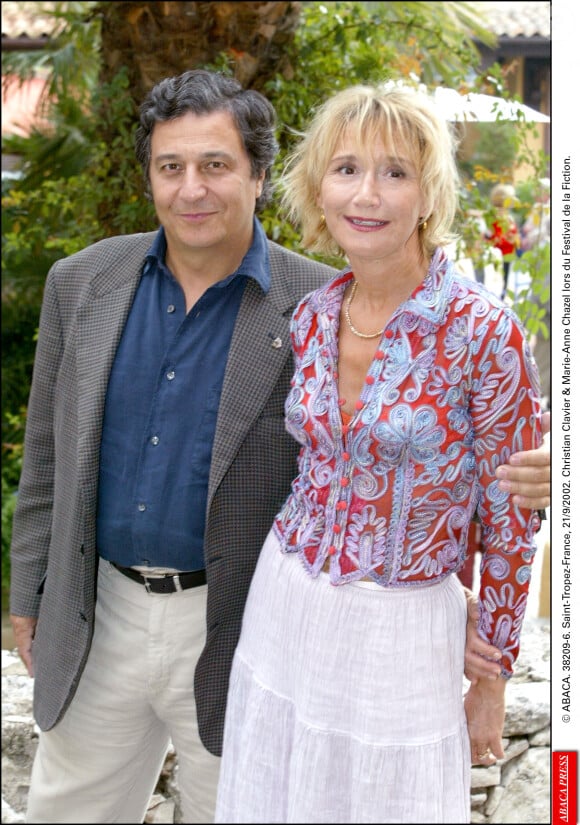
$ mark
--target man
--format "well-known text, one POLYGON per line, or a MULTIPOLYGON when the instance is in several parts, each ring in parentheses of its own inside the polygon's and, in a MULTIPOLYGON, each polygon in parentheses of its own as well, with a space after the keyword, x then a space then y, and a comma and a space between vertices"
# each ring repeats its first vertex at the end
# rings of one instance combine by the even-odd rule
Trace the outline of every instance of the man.
MULTIPOLYGON (((31 780, 28 822, 141 822, 171 739, 178 755, 183 822, 212 822, 229 672, 249 584, 262 543, 295 475, 297 447, 285 432, 283 407, 293 369, 287 322, 299 298, 334 272, 269 242, 254 214, 270 197, 270 171, 276 152, 274 109, 264 97, 219 74, 196 70, 158 83, 142 106, 136 146, 161 226, 158 232, 106 239, 54 265, 47 278, 29 408, 23 472, 13 533, 11 612, 19 652, 35 680, 34 711, 41 732, 31 780)), ((500 669, 478 656, 494 650, 477 639, 468 651, 474 675, 492 674, 500 669)), ((536 491, 519 468, 509 482, 523 495, 536 491)), ((544 450, 523 460, 547 465, 544 450)))

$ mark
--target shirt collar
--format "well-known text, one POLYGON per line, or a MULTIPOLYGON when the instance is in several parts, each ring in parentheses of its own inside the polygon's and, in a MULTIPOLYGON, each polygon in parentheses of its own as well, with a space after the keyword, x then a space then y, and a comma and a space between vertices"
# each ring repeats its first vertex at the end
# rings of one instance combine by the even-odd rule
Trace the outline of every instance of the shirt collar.
MULTIPOLYGON (((271 281, 267 236, 259 220, 254 215, 253 222, 253 237, 251 245, 238 268, 224 280, 228 281, 234 278, 243 276, 252 277, 266 294, 269 290, 271 281)), ((153 266, 160 266, 165 267, 167 244, 164 228, 160 227, 146 256, 145 273, 153 266)))
MULTIPOLYGON (((440 323, 444 317, 450 300, 450 292, 452 287, 454 271, 453 263, 442 248, 437 248, 433 254, 427 274, 422 282, 416 288, 395 314, 407 313, 424 318, 431 322, 440 323)), ((351 279, 345 276, 353 275, 351 267, 346 267, 330 284, 331 289, 342 284, 343 290, 351 279)))

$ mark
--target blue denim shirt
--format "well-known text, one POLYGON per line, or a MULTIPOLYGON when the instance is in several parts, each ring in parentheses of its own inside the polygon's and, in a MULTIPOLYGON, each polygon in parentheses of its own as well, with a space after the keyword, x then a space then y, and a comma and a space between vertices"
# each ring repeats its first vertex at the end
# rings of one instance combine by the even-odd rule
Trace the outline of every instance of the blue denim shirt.
POLYGON ((266 235, 255 218, 253 243, 237 271, 209 288, 186 315, 183 291, 165 264, 166 246, 165 232, 161 227, 147 256, 140 282, 114 360, 107 390, 101 443, 97 519, 97 545, 100 556, 123 566, 149 566, 191 570, 204 568, 204 537, 208 481, 219 402, 231 338, 247 278, 252 276, 266 293, 270 286, 270 273, 266 235))

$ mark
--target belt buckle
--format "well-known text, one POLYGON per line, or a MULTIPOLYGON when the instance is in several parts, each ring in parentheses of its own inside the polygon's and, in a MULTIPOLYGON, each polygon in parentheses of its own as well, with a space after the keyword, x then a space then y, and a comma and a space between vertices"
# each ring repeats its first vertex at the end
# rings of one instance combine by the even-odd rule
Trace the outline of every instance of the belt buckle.
POLYGON ((144 581, 144 585, 147 593, 150 594, 152 593, 151 586, 149 579, 145 576, 143 576, 144 581))
POLYGON ((180 580, 179 574, 176 574, 172 576, 173 582, 174 584, 175 592, 181 592, 183 589, 180 580))

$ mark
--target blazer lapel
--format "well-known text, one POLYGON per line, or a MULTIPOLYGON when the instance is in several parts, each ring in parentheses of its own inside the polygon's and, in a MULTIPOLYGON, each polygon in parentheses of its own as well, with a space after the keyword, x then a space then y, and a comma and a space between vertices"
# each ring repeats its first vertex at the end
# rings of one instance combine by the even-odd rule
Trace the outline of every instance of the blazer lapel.
POLYGON ((100 444, 105 400, 109 377, 115 355, 140 277, 142 258, 138 267, 128 280, 126 271, 121 285, 113 291, 94 297, 77 311, 78 421, 78 461, 80 482, 85 492, 87 502, 95 502, 97 493, 100 444))
POLYGON ((270 291, 265 295, 253 279, 248 279, 232 338, 223 384, 213 449, 208 492, 208 513, 211 501, 225 473, 231 464, 244 438, 274 389, 290 353, 290 340, 288 315, 294 307, 295 297, 284 292, 283 286, 277 279, 273 279, 270 291))

